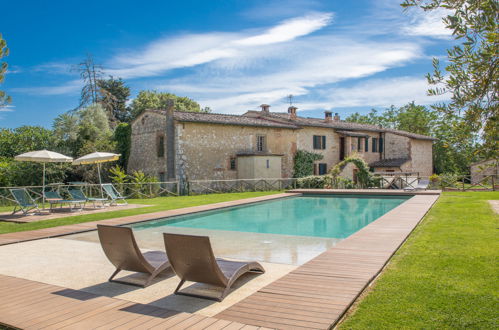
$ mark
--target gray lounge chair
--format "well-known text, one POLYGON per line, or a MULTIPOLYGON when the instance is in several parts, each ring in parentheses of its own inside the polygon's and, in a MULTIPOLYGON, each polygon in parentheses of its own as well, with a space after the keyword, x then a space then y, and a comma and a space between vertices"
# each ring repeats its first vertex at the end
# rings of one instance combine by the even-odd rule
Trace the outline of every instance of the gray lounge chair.
POLYGON ((122 227, 103 225, 97 225, 100 242, 105 254, 109 260, 116 268, 116 270, 109 279, 110 282, 114 282, 145 287, 149 285, 154 278, 159 274, 171 266, 165 253, 161 251, 150 251, 142 254, 135 240, 132 229, 127 227, 122 227), (149 274, 148 278, 141 284, 129 281, 112 279, 122 270, 149 274))
POLYGON ((9 190, 14 198, 17 204, 14 208, 12 214, 14 214, 21 211, 24 215, 28 215, 28 211, 34 210, 39 211, 38 206, 29 194, 25 188, 13 188, 9 190))
POLYGON ((110 206, 111 205, 126 205, 128 204, 126 200, 118 191, 112 184, 101 184, 102 188, 107 195, 111 200, 110 206), (119 204, 116 202, 119 200, 123 201, 119 204))
POLYGON ((420 179, 417 184, 416 186, 409 186, 404 188, 405 191, 410 191, 425 190, 428 188, 429 184, 429 179, 420 179))
POLYGON ((222 301, 228 293, 234 282, 242 275, 248 272, 252 272, 265 273, 264 268, 257 262, 238 262, 215 258, 209 238, 205 236, 197 236, 165 233, 164 238, 165 248, 173 270, 179 276, 181 280, 174 293, 176 294, 190 296, 218 301, 222 301), (190 281, 208 284, 224 288, 222 295, 218 298, 182 292, 179 291, 185 281, 190 281))
POLYGON ((96 202, 100 202, 102 203, 102 207, 104 207, 104 205, 107 200, 107 198, 101 198, 87 197, 80 188, 73 187, 67 189, 68 192, 74 200, 84 200, 87 202, 92 202, 95 209, 96 207, 96 202))
POLYGON ((60 194, 58 191, 45 191, 44 193, 45 199, 50 205, 50 211, 54 210, 53 209, 53 206, 58 204, 62 207, 63 204, 68 204, 70 207, 70 211, 73 211, 76 206, 79 206, 79 210, 82 210, 86 203, 86 199, 64 199, 60 194))

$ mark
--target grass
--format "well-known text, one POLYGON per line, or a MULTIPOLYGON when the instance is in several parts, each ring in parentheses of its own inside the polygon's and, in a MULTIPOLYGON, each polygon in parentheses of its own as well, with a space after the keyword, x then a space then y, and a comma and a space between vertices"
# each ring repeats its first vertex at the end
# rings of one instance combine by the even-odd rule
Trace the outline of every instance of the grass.
POLYGON ((499 282, 496 277, 499 272, 499 262, 498 217, 491 209, 486 200, 499 199, 499 192, 445 192, 423 221, 396 254, 386 269, 353 311, 340 326, 341 329, 364 329, 368 328, 395 329, 495 329, 499 328, 499 282))
MULTIPOLYGON (((208 204, 261 196, 280 193, 279 191, 267 192, 250 192, 238 193, 216 194, 192 196, 168 197, 163 197, 148 199, 130 199, 128 203, 150 205, 152 206, 134 209, 122 210, 83 215, 77 215, 58 219, 54 219, 22 224, 5 222, 0 222, 0 234, 5 233, 32 230, 73 224, 128 216, 188 207, 208 204)), ((0 209, 0 213, 4 209, 3 212, 12 210, 13 207, 0 209)))

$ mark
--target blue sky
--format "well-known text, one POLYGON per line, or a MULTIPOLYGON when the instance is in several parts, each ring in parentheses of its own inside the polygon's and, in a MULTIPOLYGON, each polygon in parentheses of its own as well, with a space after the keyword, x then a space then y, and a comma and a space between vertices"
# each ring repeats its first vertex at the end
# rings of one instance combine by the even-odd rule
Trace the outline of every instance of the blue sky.
POLYGON ((426 14, 416 10, 404 12, 397 1, 388 0, 364 1, 317 1, 313 0, 261 1, 97 1, 89 0, 84 2, 68 1, 12 1, 2 4, 2 19, 0 29, 10 48, 10 56, 4 58, 9 64, 9 70, 0 88, 13 97, 10 107, 0 109, 0 127, 15 127, 23 125, 39 125, 50 127, 56 116, 77 106, 81 84, 77 73, 70 69, 73 65, 82 61, 88 53, 93 55, 95 62, 103 66, 107 75, 124 78, 134 97, 142 89, 165 91, 192 98, 204 106, 209 106, 214 112, 240 114, 263 103, 271 104, 271 111, 286 111, 288 94, 294 94, 294 103, 301 115, 322 116, 323 110, 331 110, 345 117, 352 112, 405 104, 413 100, 420 104, 430 104, 446 100, 447 96, 429 97, 425 95, 427 87, 424 75, 431 70, 431 57, 445 57, 445 50, 452 45, 452 38, 441 22, 442 11, 426 14))

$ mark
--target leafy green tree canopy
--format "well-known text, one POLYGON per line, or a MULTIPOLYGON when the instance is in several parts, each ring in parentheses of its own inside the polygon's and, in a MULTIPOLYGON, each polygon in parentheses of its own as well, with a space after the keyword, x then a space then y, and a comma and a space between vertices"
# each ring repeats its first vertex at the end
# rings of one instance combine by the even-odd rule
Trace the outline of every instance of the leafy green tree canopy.
POLYGON ((435 87, 428 91, 429 95, 451 94, 451 102, 434 106, 439 112, 463 114, 467 129, 473 132, 481 132, 482 146, 478 151, 483 158, 499 158, 499 134, 498 130, 499 122, 498 86, 499 82, 499 37, 498 33, 499 11, 499 2, 495 0, 405 0, 402 4, 403 8, 416 7, 428 12, 440 8, 446 8, 449 14, 443 18, 443 22, 457 40, 462 42, 447 51, 447 57, 449 64, 444 68, 445 72, 441 70, 438 59, 433 59, 434 73, 426 75, 428 82, 435 87))
POLYGON ((174 94, 163 92, 145 90, 140 92, 137 96, 132 102, 131 106, 131 110, 133 118, 135 118, 140 114, 147 109, 161 109, 166 108, 167 100, 175 100, 175 109, 179 111, 198 112, 207 112, 209 108, 201 109, 199 104, 195 101, 187 97, 181 97, 174 94))
POLYGON ((126 103, 130 96, 130 89, 121 78, 116 79, 111 76, 107 79, 101 79, 96 82, 99 88, 99 95, 97 100, 105 109, 111 122, 129 122, 131 119, 131 109, 127 107, 126 103))
MULTIPOLYGON (((9 55, 9 50, 6 43, 5 39, 3 39, 1 32, 0 35, 0 60, 4 57, 9 55)), ((4 92, 0 90, 0 107, 4 106, 11 102, 11 98, 4 92)), ((0 82, 1 84, 4 80, 5 74, 9 65, 5 62, 0 62, 0 82)))

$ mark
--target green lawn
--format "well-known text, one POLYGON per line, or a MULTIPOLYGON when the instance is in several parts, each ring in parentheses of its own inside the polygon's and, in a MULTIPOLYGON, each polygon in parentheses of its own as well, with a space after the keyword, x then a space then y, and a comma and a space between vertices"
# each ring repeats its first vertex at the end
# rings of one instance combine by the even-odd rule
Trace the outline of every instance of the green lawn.
POLYGON ((490 208, 487 200, 499 199, 499 192, 445 192, 407 241, 396 254, 386 269, 359 304, 340 326, 343 329, 457 329, 499 329, 499 260, 498 256, 499 248, 498 223, 499 218, 490 208))
MULTIPOLYGON (((238 193, 216 194, 192 196, 168 197, 164 197, 149 199, 130 199, 128 203, 137 204, 142 204, 151 205, 150 207, 146 207, 134 209, 120 210, 118 206, 115 211, 83 215, 77 215, 60 219, 46 220, 38 222, 22 224, 4 222, 0 222, 0 234, 4 233, 31 230, 92 221, 108 219, 134 215, 174 209, 207 204, 229 201, 266 195, 280 193, 277 191, 270 192, 252 192, 238 193)), ((3 212, 12 210, 12 207, 8 208, 3 208, 3 212)))

